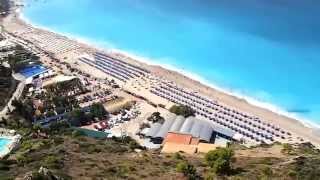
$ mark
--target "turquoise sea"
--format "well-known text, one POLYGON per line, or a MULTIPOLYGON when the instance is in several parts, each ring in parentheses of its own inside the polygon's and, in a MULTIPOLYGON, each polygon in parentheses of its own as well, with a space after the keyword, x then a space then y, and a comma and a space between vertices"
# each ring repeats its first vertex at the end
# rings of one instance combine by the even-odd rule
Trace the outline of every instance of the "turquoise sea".
POLYGON ((235 94, 251 98, 260 102, 266 102, 261 104, 311 121, 316 124, 320 125, 320 20, 320 1, 312 0, 244 0, 239 1, 225 0, 105 0, 26 0, 26 6, 22 15, 34 24, 89 41, 105 48, 115 48, 150 59, 154 63, 170 66, 200 77, 203 81, 225 89, 235 94))

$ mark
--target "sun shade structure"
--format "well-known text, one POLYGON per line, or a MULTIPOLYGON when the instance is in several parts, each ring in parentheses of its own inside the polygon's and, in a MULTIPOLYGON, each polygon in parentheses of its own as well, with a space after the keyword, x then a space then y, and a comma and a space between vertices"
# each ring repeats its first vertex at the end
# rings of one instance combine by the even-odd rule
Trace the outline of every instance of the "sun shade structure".
POLYGON ((200 122, 200 120, 195 120, 191 129, 191 130, 188 132, 194 136, 192 137, 200 137, 200 132, 202 128, 203 124, 204 123, 200 122))
POLYGON ((197 138, 201 141, 208 142, 210 142, 213 134, 216 133, 220 135, 221 132, 224 137, 228 137, 231 139, 235 134, 234 132, 230 131, 227 130, 211 122, 193 117, 189 117, 186 119, 182 116, 169 116, 165 121, 164 123, 160 128, 158 123, 152 125, 149 131, 146 135, 154 139, 157 139, 158 142, 162 140, 167 136, 168 132, 172 132, 191 135, 192 137, 197 138), (158 129, 157 131, 156 133, 156 129, 158 129))
POLYGON ((179 131, 179 132, 184 133, 188 133, 190 132, 194 122, 194 119, 196 118, 192 117, 188 117, 185 121, 180 130, 179 131))
POLYGON ((199 135, 200 140, 206 141, 209 142, 212 136, 212 135, 214 132, 213 128, 205 123, 201 125, 203 126, 202 127, 199 135))
POLYGON ((146 134, 147 137, 154 137, 159 131, 162 125, 159 123, 155 123, 153 124, 152 124, 149 130, 146 134))
POLYGON ((79 58, 79 61, 95 68, 98 69, 106 74, 111 76, 123 82, 126 82, 131 79, 139 77, 143 77, 149 73, 150 72, 142 68, 125 62, 119 59, 109 56, 106 54, 100 52, 96 52, 93 56, 94 60, 83 57, 79 58))
POLYGON ((166 136, 174 122, 176 118, 176 115, 170 115, 170 117, 166 119, 164 123, 158 132, 155 136, 152 137, 156 138, 164 138, 166 136))
POLYGON ((177 117, 171 127, 169 131, 171 132, 175 132, 180 130, 185 121, 185 118, 182 116, 177 116, 177 117))

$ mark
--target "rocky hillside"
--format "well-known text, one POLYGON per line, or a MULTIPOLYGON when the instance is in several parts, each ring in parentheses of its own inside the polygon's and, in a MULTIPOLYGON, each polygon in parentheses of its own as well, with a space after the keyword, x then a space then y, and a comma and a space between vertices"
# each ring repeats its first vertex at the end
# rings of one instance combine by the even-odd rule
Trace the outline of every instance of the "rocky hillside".
POLYGON ((189 156, 183 153, 171 154, 161 154, 157 151, 146 151, 130 138, 116 138, 104 140, 87 137, 77 130, 65 129, 60 126, 55 125, 48 130, 39 129, 39 127, 34 127, 30 129, 20 127, 20 133, 24 134, 23 141, 19 149, 8 157, 0 161, 0 179, 40 179, 51 179, 42 175, 44 171, 51 176, 60 179, 74 179, 78 180, 85 179, 182 179, 293 179, 300 179, 307 180, 320 179, 320 152, 316 150, 309 144, 298 145, 296 146, 276 144, 272 146, 262 146, 248 149, 235 144, 230 146, 228 149, 216 151, 206 155, 189 156))

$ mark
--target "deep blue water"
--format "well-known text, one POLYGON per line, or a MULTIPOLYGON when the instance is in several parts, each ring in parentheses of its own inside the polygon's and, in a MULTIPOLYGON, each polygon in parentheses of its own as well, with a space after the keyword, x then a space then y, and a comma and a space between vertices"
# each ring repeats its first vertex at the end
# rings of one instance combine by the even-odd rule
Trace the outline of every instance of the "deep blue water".
POLYGON ((88 39, 107 48, 117 48, 153 59, 155 63, 168 64, 192 73, 199 75, 208 82, 228 89, 278 106, 289 112, 294 112, 300 116, 320 124, 320 77, 318 73, 320 66, 320 10, 320 1, 314 0, 244 0, 238 1, 224 0, 100 0, 27 0, 27 5, 24 11, 24 16, 36 24, 47 27, 53 30, 88 39))

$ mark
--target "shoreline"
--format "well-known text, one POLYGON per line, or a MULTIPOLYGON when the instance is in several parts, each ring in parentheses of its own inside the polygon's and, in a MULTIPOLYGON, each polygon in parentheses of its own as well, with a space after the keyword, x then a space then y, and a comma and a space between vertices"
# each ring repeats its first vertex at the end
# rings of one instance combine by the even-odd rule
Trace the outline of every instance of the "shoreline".
POLYGON ((269 102, 263 101, 251 96, 239 93, 235 90, 233 90, 230 88, 225 88, 221 86, 215 84, 207 80, 199 75, 195 73, 183 70, 180 68, 173 66, 169 64, 164 64, 158 63, 149 58, 147 58, 127 52, 123 50, 117 49, 112 49, 109 51, 125 55, 126 56, 146 64, 150 66, 154 66, 165 69, 169 70, 182 75, 194 81, 196 81, 203 85, 226 94, 235 98, 236 98, 241 101, 244 101, 251 105, 271 111, 279 115, 288 117, 300 122, 305 126, 320 131, 320 124, 315 123, 310 120, 304 118, 297 115, 293 113, 291 113, 276 105, 269 102))
POLYGON ((140 63, 143 63, 149 66, 153 66, 165 69, 174 72, 198 82, 203 85, 226 94, 235 98, 239 100, 244 101, 251 105, 268 110, 281 116, 287 117, 302 123, 305 127, 320 131, 320 125, 305 118, 301 117, 294 113, 289 112, 285 110, 281 107, 269 102, 258 99, 249 95, 242 94, 233 89, 229 88, 222 87, 206 80, 206 79, 195 73, 187 71, 169 64, 162 64, 151 58, 144 57, 128 51, 116 48, 111 44, 107 42, 99 42, 95 43, 94 40, 89 39, 68 33, 56 31, 46 27, 37 24, 33 22, 29 19, 24 16, 22 12, 19 12, 19 19, 25 23, 35 28, 50 32, 61 35, 71 40, 87 46, 93 49, 113 54, 114 53, 120 54, 140 63))
MULTIPOLYGON (((310 130, 306 133, 311 133, 314 135, 318 131, 320 126, 302 118, 298 118, 292 113, 285 111, 273 104, 256 100, 255 98, 239 94, 226 88, 222 88, 211 83, 194 73, 185 71, 173 66, 159 63, 148 58, 143 57, 117 49, 102 47, 96 43, 91 42, 95 40, 90 40, 65 33, 53 31, 48 28, 40 26, 36 24, 24 17, 21 9, 17 12, 18 16, 13 20, 20 21, 26 25, 45 31, 51 32, 55 34, 61 35, 70 40, 74 41, 91 50, 97 50, 105 52, 109 54, 116 54, 122 56, 130 62, 132 61, 142 66, 157 75, 160 75, 175 82, 178 81, 177 84, 185 85, 190 88, 211 98, 213 98, 225 104, 257 116, 267 121, 270 121, 278 125, 287 129, 293 129, 294 133, 303 137, 306 135, 299 135, 301 134, 305 134, 304 130, 310 130), (285 126, 293 126, 288 128, 285 126), (297 131, 302 133, 296 133, 297 131)), ((307 139, 313 139, 309 141, 317 140, 316 142, 320 145, 320 141, 313 136, 307 135, 307 139)))

